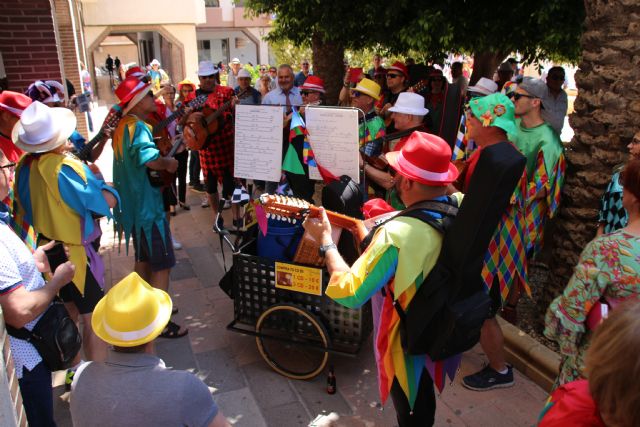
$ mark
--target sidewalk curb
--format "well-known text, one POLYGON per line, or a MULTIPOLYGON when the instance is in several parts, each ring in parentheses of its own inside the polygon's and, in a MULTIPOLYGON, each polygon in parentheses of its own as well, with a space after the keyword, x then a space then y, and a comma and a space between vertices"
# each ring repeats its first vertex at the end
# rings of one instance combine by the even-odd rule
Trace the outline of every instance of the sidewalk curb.
POLYGON ((504 320, 499 317, 496 317, 503 331, 508 362, 542 388, 546 391, 550 391, 553 384, 558 375, 561 358, 559 354, 546 347, 515 326, 504 320))

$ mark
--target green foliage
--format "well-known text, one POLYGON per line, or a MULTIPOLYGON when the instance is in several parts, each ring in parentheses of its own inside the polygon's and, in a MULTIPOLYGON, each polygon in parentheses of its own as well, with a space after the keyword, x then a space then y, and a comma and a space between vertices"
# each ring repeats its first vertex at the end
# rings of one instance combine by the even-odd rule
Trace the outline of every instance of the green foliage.
POLYGON ((339 42, 352 52, 364 49, 381 49, 386 56, 410 54, 418 60, 432 60, 438 62, 449 52, 473 53, 478 52, 520 52, 528 63, 548 58, 576 63, 581 52, 579 40, 585 15, 583 0, 497 0, 489 3, 469 0, 396 0, 392 2, 371 0, 247 0, 244 5, 254 13, 275 13, 276 19, 268 40, 290 40, 294 46, 308 46, 312 34, 320 35, 323 40, 339 42))
POLYGON ((290 64, 297 72, 300 68, 300 63, 302 59, 306 58, 310 60, 312 59, 312 53, 310 45, 300 44, 302 45, 295 45, 291 42, 287 40, 276 40, 269 43, 272 52, 277 63, 271 65, 290 64))

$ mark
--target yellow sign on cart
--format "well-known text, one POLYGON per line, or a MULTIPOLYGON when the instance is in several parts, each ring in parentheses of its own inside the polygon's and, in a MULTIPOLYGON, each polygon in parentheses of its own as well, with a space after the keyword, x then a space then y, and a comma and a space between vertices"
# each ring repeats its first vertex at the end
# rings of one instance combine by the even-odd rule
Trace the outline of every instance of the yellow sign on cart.
POLYGON ((276 288, 305 293, 320 296, 322 295, 322 270, 317 268, 307 267, 291 264, 275 262, 276 288))

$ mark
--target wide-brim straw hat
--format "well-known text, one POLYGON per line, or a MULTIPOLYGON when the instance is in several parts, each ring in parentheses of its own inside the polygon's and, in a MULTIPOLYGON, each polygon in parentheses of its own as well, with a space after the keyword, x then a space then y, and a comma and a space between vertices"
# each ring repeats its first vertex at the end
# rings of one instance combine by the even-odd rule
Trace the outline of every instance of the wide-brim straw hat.
POLYGON ((369 79, 365 78, 357 83, 356 87, 351 90, 354 91, 360 92, 371 97, 376 100, 380 100, 380 93, 381 89, 379 85, 375 82, 369 79))
POLYGON ((12 140, 17 147, 26 152, 33 153, 42 153, 50 151, 65 143, 67 140, 76 129, 76 118, 74 113, 70 109, 59 107, 51 108, 38 101, 34 101, 22 112, 20 120, 15 125, 12 131, 12 140))
POLYGON ((152 287, 136 273, 132 272, 112 288, 96 305, 91 318, 91 324, 96 335, 104 341, 112 345, 122 347, 132 347, 145 344, 154 340, 164 329, 170 320, 172 309, 172 302, 170 297, 166 292, 152 287))

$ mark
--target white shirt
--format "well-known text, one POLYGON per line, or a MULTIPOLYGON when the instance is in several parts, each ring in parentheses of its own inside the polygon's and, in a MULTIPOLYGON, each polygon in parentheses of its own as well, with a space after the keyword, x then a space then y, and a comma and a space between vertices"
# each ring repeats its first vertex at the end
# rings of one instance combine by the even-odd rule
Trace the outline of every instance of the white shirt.
MULTIPOLYGON (((4 222, 0 221, 0 295, 13 290, 16 286, 21 284, 28 291, 33 291, 45 287, 45 282, 35 263, 33 256, 21 240, 4 222)), ((23 377, 23 366, 30 371, 43 360, 33 345, 24 340, 9 336, 10 346, 18 380, 23 377)), ((41 315, 24 326, 31 331, 42 315, 41 315)))
MULTIPOLYGON (((262 100, 262 105, 281 105, 286 107, 286 96, 284 92, 281 88, 277 88, 272 90, 265 95, 262 100)), ((299 88, 294 86, 289 92, 290 105, 295 106, 299 106, 303 103, 300 92, 299 88)))
POLYGON ((541 111, 543 119, 559 134, 561 133, 564 125, 564 121, 568 108, 568 100, 567 93, 562 89, 556 99, 547 86, 547 95, 542 99, 544 107, 541 111))

